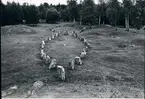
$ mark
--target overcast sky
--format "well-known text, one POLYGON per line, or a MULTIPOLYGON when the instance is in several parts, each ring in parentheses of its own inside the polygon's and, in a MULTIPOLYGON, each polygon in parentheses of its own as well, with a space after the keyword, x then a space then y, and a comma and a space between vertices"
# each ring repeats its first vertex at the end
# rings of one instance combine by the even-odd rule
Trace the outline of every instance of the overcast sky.
MULTIPOLYGON (((6 1, 12 2, 13 1, 21 3, 19 4, 24 4, 22 3, 26 2, 30 4, 34 4, 38 6, 42 3, 47 2, 48 4, 52 4, 50 3, 57 5, 55 4, 60 4, 58 3, 62 4, 66 4, 67 2, 67 0, 3 0, 1 1, 5 4, 8 2, 6 1)), ((95 2, 96 4, 98 0, 94 0, 95 2)), ((81 0, 76 0, 79 2, 81 0)))

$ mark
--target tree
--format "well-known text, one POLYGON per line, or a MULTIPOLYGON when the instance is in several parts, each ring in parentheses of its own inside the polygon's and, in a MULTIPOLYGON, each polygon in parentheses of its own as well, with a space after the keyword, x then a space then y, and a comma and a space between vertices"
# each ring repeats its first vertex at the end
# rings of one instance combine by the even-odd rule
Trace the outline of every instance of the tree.
MULTIPOLYGON (((117 22, 119 15, 120 10, 120 6, 118 0, 110 0, 108 4, 107 11, 107 16, 112 25, 114 25, 116 27, 117 22)), ((117 28, 116 29, 117 31, 117 28)))
POLYGON ((106 15, 106 5, 104 1, 105 0, 99 0, 98 10, 99 14, 99 22, 98 22, 100 26, 102 20, 103 25, 105 22, 106 17, 105 19, 106 15))
POLYGON ((67 9, 61 9, 60 12, 60 18, 64 21, 69 21, 69 13, 67 9))
POLYGON ((39 19, 38 18, 38 10, 35 5, 28 5, 30 6, 27 5, 25 9, 25 15, 26 23, 29 24, 37 24, 39 19))
MULTIPOLYGON (((136 23, 136 27, 139 29, 141 26, 145 25, 145 0, 137 0, 136 3, 135 7, 133 8, 136 8, 136 19, 134 20, 137 20, 133 23, 136 23)), ((134 16, 135 11, 133 14, 134 16)))
POLYGON ((46 15, 46 22, 49 23, 54 23, 59 20, 60 17, 58 12, 55 8, 51 8, 47 10, 46 15))
POLYGON ((3 25, 11 25, 18 24, 22 23, 23 18, 23 14, 22 7, 18 4, 20 3, 11 2, 13 3, 7 2, 7 5, 3 5, 2 3, 2 19, 3 17, 2 21, 3 25))
POLYGON ((95 4, 93 0, 84 0, 82 3, 82 8, 80 13, 82 14, 79 16, 82 16, 82 23, 85 24, 94 24, 94 21, 96 17, 95 16, 95 4))
POLYGON ((123 0, 123 5, 125 16, 125 21, 126 31, 129 31, 129 17, 131 13, 132 3, 132 1, 130 0, 123 0))
POLYGON ((70 20, 75 22, 75 20, 77 20, 79 16, 79 14, 77 4, 77 0, 69 0, 67 2, 68 4, 67 8, 69 12, 69 14, 70 20))
POLYGON ((80 0, 80 4, 78 5, 79 11, 80 23, 81 26, 82 24, 82 18, 81 14, 82 4, 82 0, 80 0))
POLYGON ((0 2, 1 10, 0 20, 1 18, 0 22, 1 20, 0 26, 6 25, 6 19, 5 14, 6 16, 5 12, 6 14, 6 7, 0 0, 1 4, 0 2))
POLYGON ((40 4, 39 8, 38 6, 39 12, 39 18, 41 19, 45 19, 46 12, 49 7, 49 4, 47 3, 42 3, 44 4, 40 4))

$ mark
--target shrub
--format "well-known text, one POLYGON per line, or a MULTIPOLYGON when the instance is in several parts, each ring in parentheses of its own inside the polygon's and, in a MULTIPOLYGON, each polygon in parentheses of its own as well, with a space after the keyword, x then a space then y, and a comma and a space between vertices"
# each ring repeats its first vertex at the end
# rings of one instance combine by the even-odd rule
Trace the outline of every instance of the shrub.
POLYGON ((60 17, 58 12, 55 8, 51 8, 47 10, 46 13, 46 22, 49 23, 54 23, 58 21, 60 17))

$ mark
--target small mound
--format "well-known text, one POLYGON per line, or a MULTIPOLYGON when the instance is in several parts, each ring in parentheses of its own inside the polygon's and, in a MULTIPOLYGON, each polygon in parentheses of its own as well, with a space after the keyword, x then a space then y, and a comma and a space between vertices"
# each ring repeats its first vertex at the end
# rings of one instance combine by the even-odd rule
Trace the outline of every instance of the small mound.
POLYGON ((128 36, 130 34, 128 33, 121 32, 117 31, 116 31, 109 33, 109 36, 128 36))
POLYGON ((132 40, 132 44, 138 45, 141 46, 145 46, 145 40, 142 38, 138 39, 136 39, 132 40))
POLYGON ((17 34, 21 35, 28 34, 36 34, 36 32, 34 30, 30 29, 31 28, 26 26, 20 25, 15 25, 13 26, 5 26, 1 28, 1 35, 6 35, 17 34))
POLYGON ((133 82, 134 80, 134 78, 129 76, 125 76, 127 77, 121 77, 122 80, 128 82, 133 82))
POLYGON ((123 48, 124 48, 128 46, 129 45, 125 42, 123 42, 115 44, 118 46, 116 47, 123 48))
POLYGON ((106 80, 113 81, 119 81, 119 78, 115 77, 116 76, 107 75, 106 78, 106 80))
POLYGON ((121 63, 125 63, 127 59, 128 58, 124 57, 119 56, 121 57, 117 56, 107 56, 102 59, 109 62, 116 62, 114 63, 118 62, 121 63))
POLYGON ((90 32, 92 33, 88 33, 88 35, 98 35, 96 36, 103 35, 97 32, 90 32))

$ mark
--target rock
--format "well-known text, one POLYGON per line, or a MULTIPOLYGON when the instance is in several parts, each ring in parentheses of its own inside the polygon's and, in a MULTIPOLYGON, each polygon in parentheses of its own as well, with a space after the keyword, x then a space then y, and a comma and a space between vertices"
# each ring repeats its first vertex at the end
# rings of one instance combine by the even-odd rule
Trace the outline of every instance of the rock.
POLYGON ((50 64, 51 60, 49 56, 47 54, 45 61, 46 64, 50 64))
POLYGON ((71 70, 72 68, 72 71, 75 67, 75 63, 73 59, 69 61, 69 66, 71 70))
POLYGON ((51 37, 49 37, 49 42, 51 39, 51 37))
POLYGON ((58 33, 55 33, 55 37, 58 37, 58 33))
POLYGON ((33 83, 33 87, 38 89, 39 88, 40 88, 45 84, 41 81, 37 81, 33 83))
POLYGON ((45 39, 45 43, 48 43, 49 40, 47 39, 45 39))
POLYGON ((82 65, 83 64, 81 58, 77 56, 75 58, 75 64, 80 65, 82 65))
POLYGON ((16 85, 13 86, 8 89, 10 89, 15 90, 13 89, 18 89, 18 86, 16 85))
POLYGON ((66 30, 64 33, 64 35, 68 35, 68 31, 66 30))
POLYGON ((135 47, 137 47, 133 44, 130 46, 135 47))
POLYGON ((63 46, 66 46, 66 44, 63 44, 63 46))
POLYGON ((75 32, 74 37, 77 38, 78 36, 77 32, 76 34, 75 32))
POLYGON ((52 40, 56 38, 55 37, 53 34, 51 38, 52 40))
POLYGON ((19 86, 15 85, 11 87, 7 90, 7 91, 3 93, 5 95, 3 96, 14 94, 18 88, 18 87, 19 86))
POLYGON ((28 94, 27 98, 31 96, 32 95, 34 95, 35 91, 43 87, 44 85, 44 83, 43 82, 38 80, 39 81, 34 82, 32 88, 31 86, 30 90, 28 90, 27 94, 28 94))
POLYGON ((8 94, 4 91, 1 92, 2 96, 3 97, 4 97, 8 94))
POLYGON ((53 30, 52 28, 52 32, 55 32, 54 28, 53 30))
POLYGON ((81 51, 81 53, 80 58, 83 59, 84 59, 87 53, 86 52, 84 48, 82 53, 81 51))
POLYGON ((86 45, 85 50, 87 53, 89 49, 86 45))
POLYGON ((86 46, 87 44, 88 43, 86 39, 85 38, 83 42, 86 46))
POLYGON ((57 59, 52 59, 50 65, 49 64, 49 69, 56 68, 57 61, 55 60, 57 59))
POLYGON ((44 52, 44 51, 42 48, 40 54, 42 59, 44 52))
POLYGON ((14 94, 16 90, 13 90, 11 89, 7 91, 6 95, 10 95, 14 94))
POLYGON ((84 41, 84 38, 82 37, 79 39, 82 41, 84 41))
POLYGON ((60 78, 62 79, 60 80, 65 80, 65 70, 63 66, 57 66, 57 70, 59 77, 60 78))
POLYGON ((88 43, 85 45, 89 48, 91 48, 90 44, 88 43))

